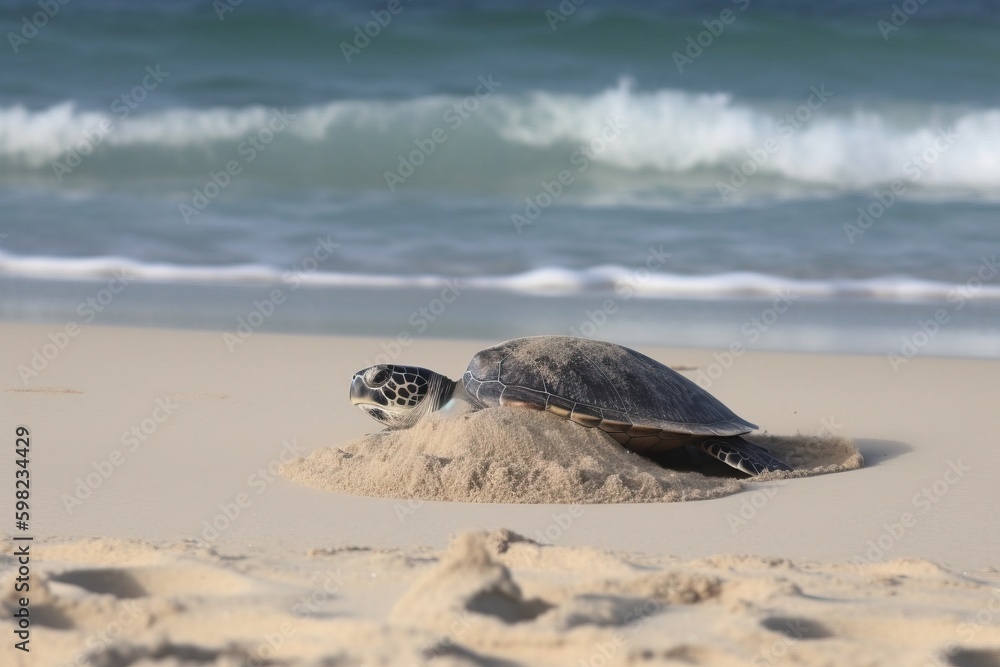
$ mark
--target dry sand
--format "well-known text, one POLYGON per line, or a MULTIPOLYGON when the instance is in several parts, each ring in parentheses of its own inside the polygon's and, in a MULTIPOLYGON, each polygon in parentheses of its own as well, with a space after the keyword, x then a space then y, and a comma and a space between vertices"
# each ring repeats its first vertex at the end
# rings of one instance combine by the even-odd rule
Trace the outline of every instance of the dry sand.
POLYGON ((903 667, 943 664, 971 667, 1000 663, 1000 571, 961 574, 920 559, 902 559, 856 566, 738 555, 682 560, 666 556, 540 545, 508 531, 459 534, 445 551, 345 548, 290 552, 277 561, 248 555, 233 559, 190 543, 152 543, 105 538, 36 548, 32 656, 16 655, 7 639, 0 648, 3 665, 399 665, 593 665, 890 665, 903 667))
MULTIPOLYGON (((627 450, 597 429, 588 429, 549 414, 522 409, 494 408, 450 418, 437 418, 433 413, 409 430, 376 432, 340 447, 324 448, 282 467, 283 476, 300 484, 336 492, 388 498, 498 503, 621 503, 702 500, 734 494, 746 486, 723 465, 700 465, 688 470, 672 470, 627 450), (715 475, 703 474, 708 467, 715 475)), ((861 454, 848 439, 841 436, 808 436, 790 437, 760 436, 753 440, 797 469, 792 473, 763 475, 752 480, 758 482, 851 470, 862 466, 861 454)))
MULTIPOLYGON (((1000 665, 1000 531, 997 526, 1000 415, 996 411, 1000 362, 916 358, 894 372, 883 357, 745 353, 712 384, 713 395, 778 438, 852 439, 866 458, 863 469, 750 484, 725 497, 684 503, 558 504, 467 503, 362 497, 309 488, 280 477, 281 466, 364 437, 373 423, 347 401, 348 377, 381 349, 374 339, 254 335, 230 354, 221 333, 87 327, 26 383, 17 373, 60 327, 0 325, 1 423, 11 449, 16 424, 31 429, 31 654, 13 650, 14 561, 11 514, 0 525, 7 546, 0 564, 0 665, 342 664, 347 665, 618 665, 635 664, 1000 665)), ((405 352, 405 359, 456 376, 483 342, 417 340, 405 352)), ((703 371, 720 362, 711 350, 642 349, 659 360, 703 371)), ((13 489, 14 455, 0 460, 8 513, 13 489)))

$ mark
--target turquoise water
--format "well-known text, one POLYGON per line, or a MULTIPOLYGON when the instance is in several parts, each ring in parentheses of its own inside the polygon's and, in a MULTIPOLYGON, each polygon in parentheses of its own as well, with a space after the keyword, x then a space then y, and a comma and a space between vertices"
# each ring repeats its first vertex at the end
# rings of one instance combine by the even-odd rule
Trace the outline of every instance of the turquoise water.
POLYGON ((995 273, 1000 205, 999 8, 989 2, 911 3, 894 16, 893 3, 680 2, 604 3, 501 3, 401 2, 395 15, 382 3, 68 3, 41 24, 36 3, 0 2, 6 33, 0 95, 0 318, 65 323, 120 270, 129 286, 94 317, 94 322, 235 329, 276 288, 288 298, 258 325, 262 330, 375 335, 502 336, 575 331, 629 343, 727 346, 735 340, 753 348, 886 353, 901 349, 940 308, 949 316, 919 352, 971 356, 1000 356, 1000 278, 995 273), (461 294, 420 331, 409 319, 456 280, 461 294), (763 330, 753 323, 785 296, 793 304, 763 330))

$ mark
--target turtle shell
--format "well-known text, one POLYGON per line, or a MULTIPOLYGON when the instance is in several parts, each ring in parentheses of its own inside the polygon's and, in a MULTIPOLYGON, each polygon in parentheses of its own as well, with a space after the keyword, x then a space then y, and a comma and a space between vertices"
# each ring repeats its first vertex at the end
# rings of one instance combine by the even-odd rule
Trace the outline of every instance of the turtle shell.
POLYGON ((756 429, 756 425, 742 419, 697 384, 652 358, 622 346, 606 342, 566 336, 538 336, 511 340, 481 351, 473 357, 462 379, 466 393, 482 407, 514 405, 548 411, 590 427, 599 426, 606 432, 627 431, 635 436, 664 431, 681 434, 726 436, 743 434, 756 429))

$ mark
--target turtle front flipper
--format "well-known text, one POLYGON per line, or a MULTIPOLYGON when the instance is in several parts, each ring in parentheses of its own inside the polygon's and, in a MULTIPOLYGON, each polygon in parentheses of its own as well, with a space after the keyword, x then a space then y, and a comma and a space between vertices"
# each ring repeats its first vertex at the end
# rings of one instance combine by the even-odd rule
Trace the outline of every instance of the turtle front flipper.
POLYGON ((766 449, 737 436, 723 438, 709 438, 698 444, 701 449, 719 460, 749 475, 758 475, 765 472, 786 471, 795 470, 790 466, 769 454, 766 449))

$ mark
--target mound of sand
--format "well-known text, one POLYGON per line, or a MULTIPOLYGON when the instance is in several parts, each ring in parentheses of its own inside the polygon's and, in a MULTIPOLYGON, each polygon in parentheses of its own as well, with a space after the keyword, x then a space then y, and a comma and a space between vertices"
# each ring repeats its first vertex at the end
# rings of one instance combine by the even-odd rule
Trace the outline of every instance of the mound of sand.
MULTIPOLYGON (((740 474, 706 456, 696 461, 672 456, 670 469, 625 449, 597 429, 588 429, 540 411, 492 408, 448 419, 431 416, 409 430, 373 433, 344 446, 320 449, 283 467, 283 476, 302 485, 348 494, 393 498, 500 503, 587 503, 664 502, 713 498, 738 492, 746 481, 733 476, 740 474)), ((762 475, 756 481, 829 473, 858 468, 864 463, 858 450, 847 438, 803 436, 790 437, 760 436, 752 439, 797 469, 794 473, 762 475)))
POLYGON ((484 536, 477 533, 459 535, 452 542, 437 567, 415 582, 404 596, 400 598, 389 615, 391 621, 406 625, 417 625, 446 632, 452 623, 471 612, 507 624, 529 621, 548 610, 551 605, 540 599, 526 599, 512 577, 509 569, 494 559, 484 536))

